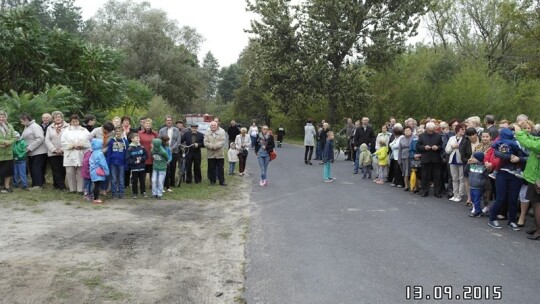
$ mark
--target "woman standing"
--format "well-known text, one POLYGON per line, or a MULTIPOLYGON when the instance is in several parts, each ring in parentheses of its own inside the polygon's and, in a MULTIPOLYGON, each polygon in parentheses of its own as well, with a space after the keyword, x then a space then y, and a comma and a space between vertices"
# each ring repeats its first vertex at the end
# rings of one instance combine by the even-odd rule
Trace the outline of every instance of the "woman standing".
POLYGON ((456 202, 460 202, 465 194, 465 185, 464 168, 460 151, 460 146, 464 137, 465 133, 465 125, 457 125, 454 131, 456 135, 450 137, 445 148, 445 152, 449 155, 448 157, 448 161, 450 169, 450 173, 452 177, 452 182, 453 196, 448 200, 456 202))
POLYGON ((257 136, 259 132, 259 130, 257 126, 255 121, 253 121, 252 124, 249 129, 249 134, 251 142, 251 148, 254 149, 257 138, 257 136))
POLYGON ((540 240, 540 195, 536 188, 539 187, 538 182, 540 179, 540 138, 532 135, 524 130, 516 130, 516 137, 521 146, 527 149, 530 153, 523 176, 524 180, 528 183, 527 196, 528 200, 535 205, 534 211, 535 223, 535 228, 531 231, 526 232, 531 235, 527 237, 531 240, 540 240))
POLYGON ((66 172, 63 164, 64 152, 62 148, 61 138, 64 132, 69 128, 69 124, 65 121, 62 113, 58 111, 54 111, 52 114, 53 123, 49 126, 45 136, 45 143, 47 147, 49 160, 53 177, 53 188, 59 190, 65 190, 66 186, 65 184, 66 172))
POLYGON ((236 136, 235 140, 236 148, 238 152, 239 162, 239 175, 242 176, 244 175, 245 167, 249 149, 251 145, 252 145, 250 136, 247 135, 247 130, 244 126, 240 130, 240 134, 236 136))
POLYGON ((7 122, 8 114, 4 111, 0 109, 0 179, 4 179, 4 188, 1 192, 3 193, 12 192, 12 189, 10 188, 11 178, 13 176, 14 170, 13 144, 16 142, 16 137, 14 129, 12 125, 7 122))
POLYGON ((397 160, 401 170, 404 181, 405 188, 404 191, 408 191, 412 189, 410 189, 409 180, 411 171, 410 158, 410 147, 413 140, 412 129, 408 126, 403 128, 404 135, 399 138, 398 145, 398 156, 397 160))
POLYGON ((267 181, 267 171, 268 165, 270 161, 270 154, 273 150, 275 145, 273 135, 269 134, 268 126, 263 125, 259 134, 256 141, 255 148, 255 152, 257 156, 261 171, 261 175, 260 186, 267 186, 268 182, 267 181))
POLYGON ((305 129, 304 145, 305 147, 305 155, 304 160, 306 165, 307 164, 312 165, 311 160, 315 143, 314 137, 317 135, 315 128, 312 124, 312 120, 308 119, 304 129, 305 129))
MULTIPOLYGON (((397 186, 399 189, 405 186, 403 179, 403 175, 400 164, 398 164, 400 156, 399 153, 399 142, 403 134, 403 127, 400 123, 396 123, 393 128, 393 134, 387 138, 390 141, 389 146, 391 152, 390 157, 390 171, 386 181, 391 182, 391 187, 397 186)), ((385 140, 384 135, 381 139, 385 140)))
POLYGON ((63 164, 66 170, 66 175, 68 187, 70 192, 83 194, 83 179, 81 173, 82 165, 84 154, 90 147, 90 142, 89 140, 90 134, 85 127, 80 126, 80 120, 78 115, 76 113, 70 117, 70 126, 63 132, 61 139, 61 143, 63 151, 63 164))
POLYGON ((28 114, 22 114, 20 118, 21 124, 25 126, 22 136, 26 141, 28 146, 27 148, 30 173, 32 180, 32 189, 37 190, 41 189, 44 183, 43 166, 47 159, 47 148, 45 144, 45 136, 42 127, 36 123, 34 119, 28 114))
MULTIPOLYGON (((143 129, 138 132, 140 140, 140 143, 144 148, 149 156, 145 163, 145 173, 151 175, 153 172, 153 159, 151 156, 151 150, 152 142, 154 138, 158 138, 158 133, 152 130, 152 120, 148 118, 148 119, 144 120, 143 125, 143 129)), ((147 191, 142 191, 145 192, 147 191)))

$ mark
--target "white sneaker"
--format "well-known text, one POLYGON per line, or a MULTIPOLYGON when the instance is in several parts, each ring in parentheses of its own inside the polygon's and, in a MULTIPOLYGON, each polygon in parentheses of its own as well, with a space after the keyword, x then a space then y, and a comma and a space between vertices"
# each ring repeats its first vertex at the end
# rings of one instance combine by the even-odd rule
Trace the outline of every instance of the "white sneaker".
POLYGON ((261 180, 260 182, 260 186, 264 186, 264 180, 261 180))
POLYGON ((484 214, 490 213, 489 212, 489 207, 487 206, 483 208, 482 211, 484 214))
POLYGON ((454 196, 450 198, 449 197, 449 201, 455 201, 456 197, 454 196))

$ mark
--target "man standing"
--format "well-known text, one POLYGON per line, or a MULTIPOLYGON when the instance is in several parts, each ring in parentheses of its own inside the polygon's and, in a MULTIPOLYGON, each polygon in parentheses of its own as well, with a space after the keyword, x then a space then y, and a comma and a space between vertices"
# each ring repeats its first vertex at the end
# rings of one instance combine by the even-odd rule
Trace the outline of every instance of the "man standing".
POLYGON ((230 144, 234 142, 235 142, 236 136, 240 134, 240 130, 238 126, 236 124, 235 120, 232 120, 230 125, 227 131, 229 143, 228 147, 230 147, 230 144))
POLYGON ((376 138, 373 129, 369 124, 369 117, 363 117, 360 126, 356 128, 354 135, 354 148, 356 152, 355 159, 354 168, 354 172, 357 173, 360 167, 358 159, 360 151, 359 146, 365 143, 368 147, 368 150, 373 154, 375 150, 375 140, 376 138))
POLYGON ((165 121, 165 126, 159 130, 158 136, 161 138, 166 135, 169 137, 169 145, 172 152, 172 160, 169 164, 167 169, 164 186, 167 192, 172 192, 172 188, 175 184, 175 175, 178 161, 179 157, 179 149, 178 149, 181 139, 180 131, 177 127, 173 125, 173 119, 171 115, 167 115, 165 121))
POLYGON ((181 140, 182 144, 188 146, 193 145, 185 150, 186 164, 186 183, 191 183, 193 179, 192 176, 194 177, 194 182, 197 184, 202 181, 201 166, 201 148, 204 147, 204 134, 198 132, 198 124, 191 124, 191 130, 184 132, 181 140), (193 175, 191 174, 193 169, 193 175))
POLYGON ((486 125, 486 130, 488 131, 491 138, 491 140, 493 140, 499 136, 499 131, 497 127, 496 125, 495 127, 495 117, 492 115, 486 115, 484 119, 485 127, 486 125))
POLYGON ((422 177, 421 186, 423 191, 422 196, 424 197, 428 196, 431 180, 433 180, 434 186, 434 195, 439 198, 442 197, 440 193, 441 185, 441 180, 440 176, 441 172, 441 165, 442 161, 441 154, 443 141, 441 135, 435 132, 435 125, 432 121, 426 124, 426 132, 420 135, 416 147, 417 151, 421 154, 421 159, 422 177))
POLYGON ((215 185, 216 181, 216 176, 219 181, 220 186, 226 186, 224 178, 224 152, 225 136, 225 132, 220 129, 217 122, 213 121, 210 125, 210 129, 208 133, 204 139, 204 145, 207 149, 208 169, 208 177, 210 181, 211 185, 215 185))
POLYGON ((348 118, 347 121, 346 130, 346 134, 348 141, 347 161, 353 161, 354 139, 353 137, 356 127, 353 123, 351 118, 348 118))

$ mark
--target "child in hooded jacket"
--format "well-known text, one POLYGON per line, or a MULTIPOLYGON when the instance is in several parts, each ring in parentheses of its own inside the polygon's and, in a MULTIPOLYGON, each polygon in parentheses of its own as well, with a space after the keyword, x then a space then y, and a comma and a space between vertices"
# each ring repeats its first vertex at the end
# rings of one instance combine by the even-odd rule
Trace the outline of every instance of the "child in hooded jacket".
POLYGON ((474 206, 470 214, 471 217, 478 217, 482 216, 481 199, 483 195, 485 185, 488 178, 488 174, 485 166, 484 165, 484 152, 475 152, 472 157, 476 159, 478 163, 467 164, 464 169, 464 176, 468 178, 470 189, 470 194, 473 205, 474 206))
POLYGON ((19 132, 15 132, 15 136, 17 140, 13 145, 12 150, 13 148, 14 166, 14 170, 13 185, 17 189, 20 185, 24 191, 28 189, 27 173, 26 165, 27 159, 27 144, 24 138, 20 136, 19 132))
POLYGON ((359 161, 363 175, 362 179, 366 179, 367 178, 371 179, 372 178, 371 169, 372 161, 372 157, 367 145, 364 143, 360 146, 360 150, 359 161))
POLYGON ((117 126, 115 129, 113 138, 109 140, 106 155, 107 162, 111 171, 112 198, 124 199, 125 190, 125 181, 124 181, 126 165, 126 157, 128 145, 128 140, 124 136, 122 126, 117 126))
POLYGON ((374 181, 378 184, 384 184, 385 180, 385 177, 386 169, 388 165, 388 158, 389 150, 384 140, 380 140, 379 143, 379 149, 373 154, 377 157, 378 161, 378 176, 376 180, 374 181))
POLYGON ((107 164, 106 158, 103 152, 103 140, 95 138, 91 142, 92 154, 89 160, 90 173, 91 179, 94 184, 93 195, 93 204, 102 204, 103 202, 99 198, 100 190, 102 185, 106 180, 106 178, 109 174, 109 168, 107 164))
POLYGON ((236 148, 236 143, 234 142, 232 142, 228 151, 229 170, 228 175, 234 175, 235 166, 239 159, 238 153, 239 153, 237 149, 236 148))
POLYGON ((166 150, 163 148, 161 139, 157 138, 152 140, 152 144, 151 153, 153 160, 152 185, 152 191, 153 197, 157 199, 161 199, 163 195, 163 191, 164 183, 169 157, 166 150))
POLYGON ((331 176, 331 166, 334 161, 334 132, 329 130, 326 134, 326 140, 324 148, 322 152, 322 163, 324 164, 323 173, 323 181, 327 183, 335 182, 335 178, 331 176))
POLYGON ((90 172, 90 158, 92 154, 92 150, 90 149, 84 153, 83 158, 81 170, 81 176, 83 179, 83 195, 84 199, 91 200, 93 200, 92 186, 92 182, 90 172))

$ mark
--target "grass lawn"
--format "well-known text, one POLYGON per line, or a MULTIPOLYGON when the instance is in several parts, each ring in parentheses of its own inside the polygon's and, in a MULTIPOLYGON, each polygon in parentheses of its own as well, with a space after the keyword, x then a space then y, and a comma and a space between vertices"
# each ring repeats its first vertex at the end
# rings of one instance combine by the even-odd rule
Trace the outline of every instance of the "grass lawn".
MULTIPOLYGON (((235 188, 241 184, 243 179, 247 178, 236 175, 232 176, 227 175, 228 167, 227 153, 225 150, 225 162, 224 167, 225 181, 228 186, 224 187, 217 185, 211 186, 207 177, 207 168, 206 149, 202 149, 202 156, 201 168, 203 180, 201 184, 190 184, 182 183, 179 188, 174 187, 172 192, 168 192, 164 193, 164 199, 171 200, 210 200, 223 198, 233 194, 235 188)), ((49 167, 46 178, 47 182, 43 190, 35 191, 25 191, 18 189, 14 189, 13 193, 1 194, 0 201, 5 202, 17 202, 29 206, 35 206, 42 202, 62 201, 68 204, 74 201, 79 201, 83 202, 84 200, 81 196, 67 192, 63 192, 52 189, 52 175, 49 167)), ((137 201, 131 198, 131 185, 125 192, 127 200, 137 201)), ((149 174, 145 185, 148 190, 151 184, 149 174)), ((110 201, 110 191, 109 194, 105 199, 110 201)), ((235 171, 238 174, 238 162, 235 171)), ((28 184, 31 185, 30 179, 28 184)))

